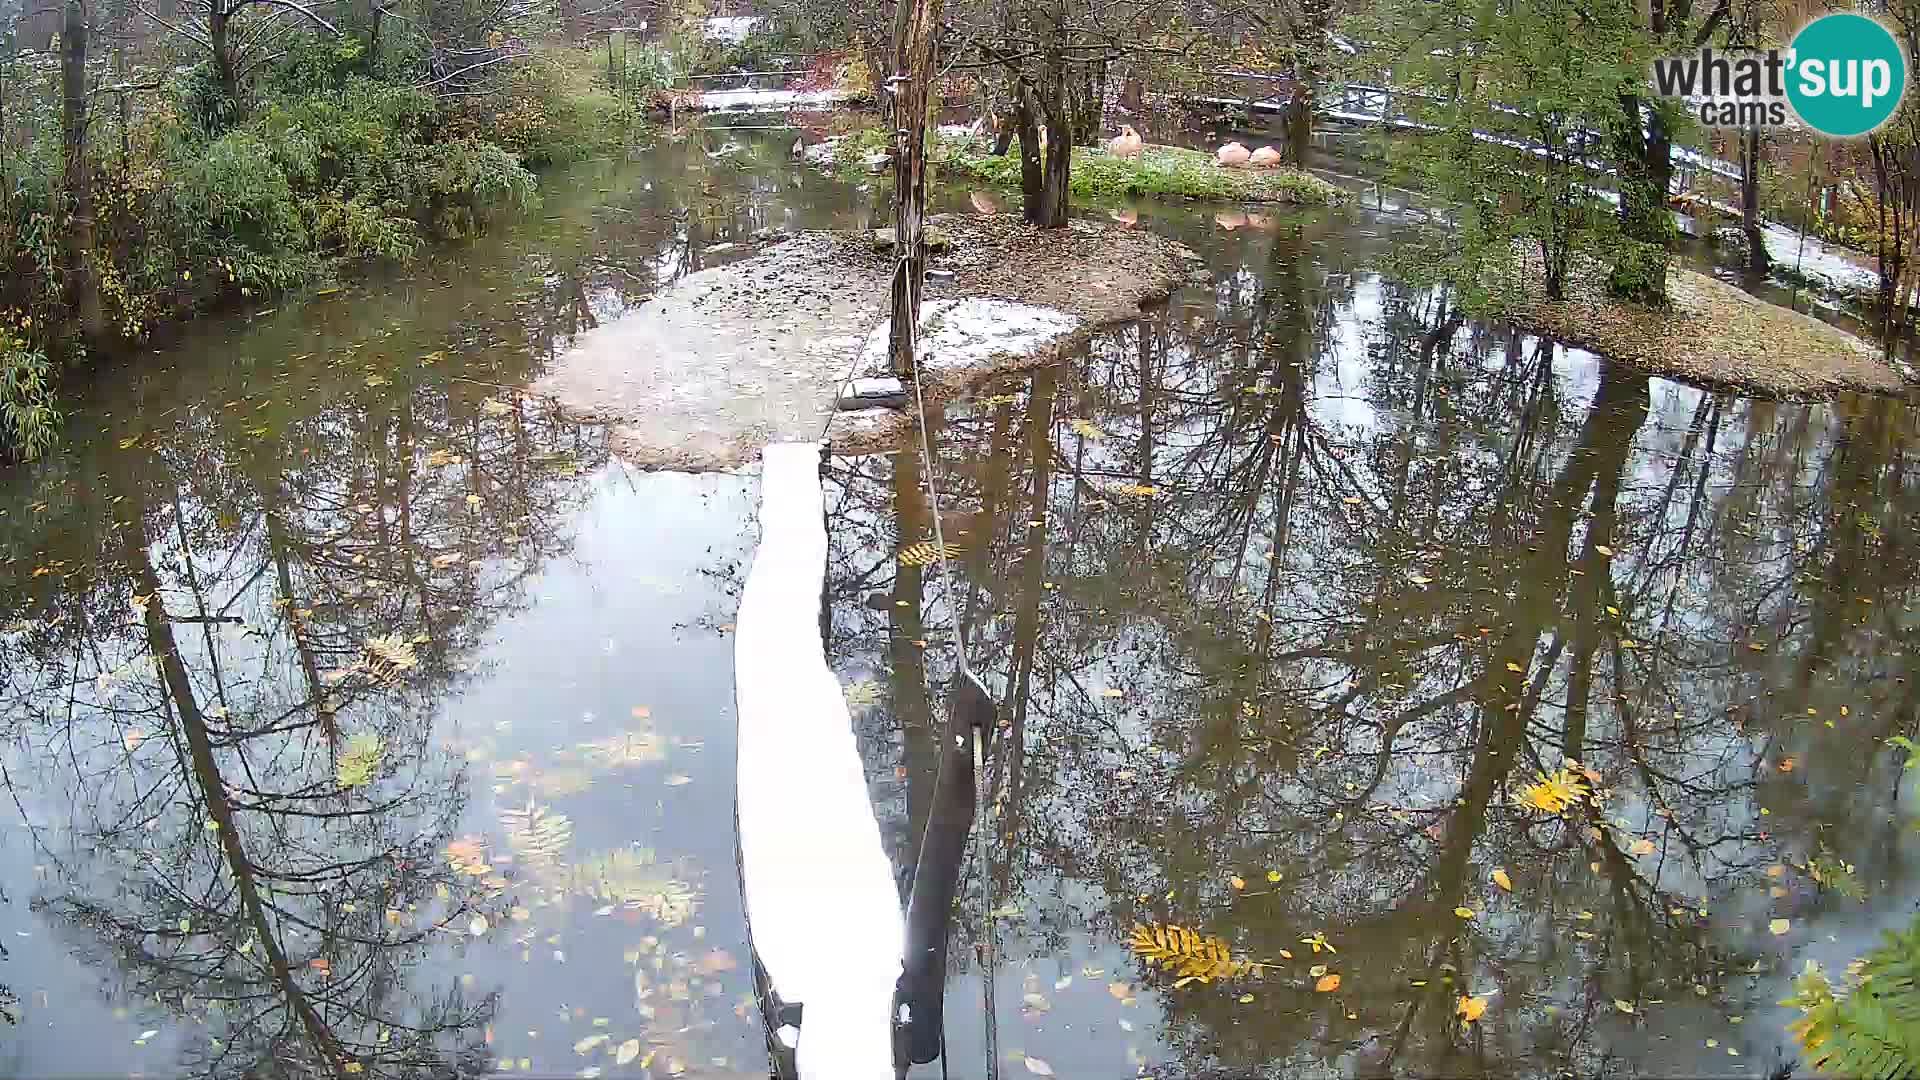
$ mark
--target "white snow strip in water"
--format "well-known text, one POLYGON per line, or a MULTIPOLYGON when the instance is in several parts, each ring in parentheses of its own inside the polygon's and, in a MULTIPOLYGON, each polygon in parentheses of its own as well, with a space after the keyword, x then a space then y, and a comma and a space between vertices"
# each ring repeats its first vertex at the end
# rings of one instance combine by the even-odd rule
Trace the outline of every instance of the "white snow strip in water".
MULTIPOLYGON (((922 303, 918 349, 928 369, 963 367, 1009 355, 1032 355, 1079 328, 1080 320, 1076 316, 1051 308, 990 299, 971 298, 956 300, 931 300, 922 303)), ((884 321, 870 333, 862 350, 862 364, 870 370, 886 366, 890 320, 884 321)))
POLYGON ((841 687, 826 663, 819 619, 826 550, 819 444, 775 443, 764 450, 760 515, 761 536, 736 619, 737 809, 745 903, 753 945, 780 1000, 804 1005, 796 1059, 802 1080, 894 1080, 890 1008, 904 950, 904 919, 868 791, 841 687))
POLYGON ((810 91, 741 89, 705 92, 699 96, 700 108, 710 111, 776 111, 831 108, 848 100, 850 96, 847 92, 836 89, 810 91))

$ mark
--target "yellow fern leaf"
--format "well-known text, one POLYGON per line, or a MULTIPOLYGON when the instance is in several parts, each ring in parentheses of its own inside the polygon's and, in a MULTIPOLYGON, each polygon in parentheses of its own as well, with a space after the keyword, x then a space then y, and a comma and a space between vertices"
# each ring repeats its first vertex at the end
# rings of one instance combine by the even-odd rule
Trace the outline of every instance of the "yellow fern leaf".
POLYGON ((1228 943, 1219 937, 1207 936, 1179 925, 1143 924, 1135 927, 1130 943, 1133 952, 1151 966, 1157 965, 1177 977, 1176 988, 1196 981, 1206 983, 1243 974, 1253 966, 1247 962, 1234 958, 1228 943))
POLYGON ((926 566, 939 562, 943 558, 953 558, 961 554, 961 548, 953 542, 947 542, 943 548, 941 544, 931 541, 922 541, 907 546, 898 553, 897 560, 902 566, 926 566))

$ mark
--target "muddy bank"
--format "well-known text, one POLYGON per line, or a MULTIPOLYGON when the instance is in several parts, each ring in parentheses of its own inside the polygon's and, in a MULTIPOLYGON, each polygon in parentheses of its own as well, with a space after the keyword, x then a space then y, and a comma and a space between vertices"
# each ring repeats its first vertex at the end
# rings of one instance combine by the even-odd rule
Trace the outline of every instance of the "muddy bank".
MULTIPOLYGON (((750 460, 770 441, 819 438, 825 425, 836 449, 868 449, 898 439, 912 415, 883 410, 837 413, 833 404, 844 378, 885 374, 885 309, 894 259, 869 233, 810 232, 780 242, 751 259, 691 275, 673 284, 632 313, 580 336, 531 389, 554 398, 576 418, 610 423, 618 453, 641 466, 694 470, 730 468, 750 460)), ((942 215, 932 220, 952 243, 931 257, 921 323, 927 392, 938 398, 994 371, 1043 364, 1082 343, 1100 326, 1129 319, 1202 268, 1198 256, 1174 241, 1138 231, 1078 221, 1065 230, 1035 230, 1010 217, 966 218, 942 215)))
POLYGON ((1617 301, 1603 295, 1597 273, 1569 286, 1569 299, 1552 303, 1541 296, 1537 263, 1524 274, 1524 297, 1503 307, 1501 314, 1521 327, 1592 351, 1650 373, 1777 398, 1818 399, 1849 391, 1904 395, 1913 384, 1870 342, 1805 314, 1764 301, 1704 274, 1676 267, 1669 269, 1668 286, 1671 308, 1662 310, 1617 301))

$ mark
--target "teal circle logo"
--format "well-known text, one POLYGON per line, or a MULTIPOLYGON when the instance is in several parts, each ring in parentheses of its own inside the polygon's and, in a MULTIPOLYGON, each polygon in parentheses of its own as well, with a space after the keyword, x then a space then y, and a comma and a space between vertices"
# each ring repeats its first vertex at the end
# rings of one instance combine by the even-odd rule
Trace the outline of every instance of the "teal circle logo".
POLYGON ((1894 35, 1876 20, 1859 14, 1837 13, 1817 17, 1801 29, 1791 42, 1786 81, 1787 99, 1803 123, 1828 137, 1845 138, 1868 134, 1890 118, 1898 107, 1907 85, 1907 60, 1894 35))

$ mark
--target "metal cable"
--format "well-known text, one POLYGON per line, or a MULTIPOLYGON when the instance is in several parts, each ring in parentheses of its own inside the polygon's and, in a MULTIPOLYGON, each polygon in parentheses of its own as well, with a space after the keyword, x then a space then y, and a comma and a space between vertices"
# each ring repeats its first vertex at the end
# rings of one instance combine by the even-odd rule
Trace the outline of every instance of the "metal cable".
MULTIPOLYGON (((986 846, 990 833, 986 825, 988 788, 985 770, 985 732, 976 726, 972 732, 976 798, 976 871, 980 879, 982 922, 983 1033, 985 1042, 987 1080, 998 1080, 997 1022, 994 979, 995 971, 994 925, 991 869, 986 846)), ((918 345, 918 328, 916 323, 905 329, 911 364, 925 482, 932 514, 936 550, 949 610, 949 618, 959 678, 971 677, 959 620, 960 607, 942 529, 940 501, 931 449, 918 345)), ((895 243, 903 249, 895 273, 911 273, 910 255, 898 236, 895 243)), ((910 280, 908 284, 917 300, 919 291, 910 280)))

